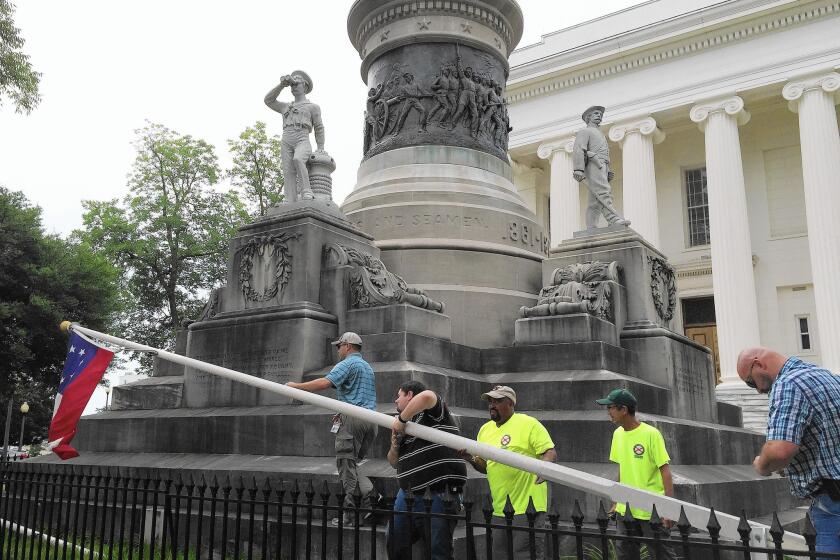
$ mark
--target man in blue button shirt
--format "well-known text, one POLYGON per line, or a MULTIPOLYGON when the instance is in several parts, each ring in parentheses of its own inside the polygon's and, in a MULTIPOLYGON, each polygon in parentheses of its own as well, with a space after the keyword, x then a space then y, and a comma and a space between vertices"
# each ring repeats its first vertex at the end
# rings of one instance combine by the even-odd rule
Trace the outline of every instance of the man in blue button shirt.
POLYGON ((756 471, 765 477, 779 470, 789 478, 792 494, 800 498, 812 498, 809 514, 817 533, 816 548, 818 552, 840 553, 840 411, 840 377, 825 369, 793 357, 788 357, 767 348, 757 347, 743 350, 738 357, 737 370, 739 377, 750 387, 762 394, 769 394, 769 413, 766 442, 753 464, 756 471))
MULTIPOLYGON (((357 333, 347 332, 331 345, 337 347, 340 360, 325 377, 303 383, 289 382, 286 386, 312 392, 317 392, 335 387, 339 401, 374 410, 376 406, 376 397, 374 373, 371 367, 361 356, 362 339, 357 333)), ((333 418, 333 433, 335 433, 335 453, 339 477, 346 495, 344 501, 345 508, 352 508, 354 504, 353 498, 357 485, 362 495, 362 508, 369 508, 373 486, 369 478, 359 473, 357 467, 359 462, 363 460, 376 435, 377 429, 376 425, 354 419, 346 415, 337 414, 333 418)), ((345 512, 344 523, 349 524, 353 519, 349 512, 345 512)))

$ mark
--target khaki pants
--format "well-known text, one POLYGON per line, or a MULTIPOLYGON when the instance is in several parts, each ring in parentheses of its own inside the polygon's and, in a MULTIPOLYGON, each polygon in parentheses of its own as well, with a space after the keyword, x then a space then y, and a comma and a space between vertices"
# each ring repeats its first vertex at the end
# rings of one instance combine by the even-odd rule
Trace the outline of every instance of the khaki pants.
POLYGON ((354 508, 353 496, 358 485, 362 498, 361 508, 370 508, 370 496, 373 486, 369 478, 358 473, 357 465, 365 456, 376 435, 378 426, 357 420, 342 414, 340 428, 336 434, 335 445, 335 453, 339 479, 346 495, 344 501, 344 508, 354 508))

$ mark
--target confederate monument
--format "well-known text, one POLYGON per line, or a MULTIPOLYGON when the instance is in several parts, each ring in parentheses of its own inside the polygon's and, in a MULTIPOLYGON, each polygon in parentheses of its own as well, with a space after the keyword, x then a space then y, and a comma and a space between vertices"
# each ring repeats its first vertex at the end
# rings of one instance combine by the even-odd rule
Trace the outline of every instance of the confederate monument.
POLYGON ((609 184, 615 174, 610 168, 610 159, 609 148, 605 136, 599 129, 605 110, 603 106, 591 106, 583 112, 582 119, 588 126, 576 134, 573 151, 574 179, 579 182, 585 179, 589 194, 586 215, 586 229, 597 229, 599 217, 603 215, 609 225, 630 225, 629 221, 621 217, 613 207, 612 190, 609 184))
MULTIPOLYGON (((369 92, 365 113, 365 152, 355 188, 339 210, 332 201, 329 174, 336 164, 323 152, 311 153, 308 136, 312 129, 322 150, 323 128, 318 108, 304 97, 313 81, 299 70, 286 77, 265 98, 268 105, 284 114, 283 165, 292 188, 287 201, 256 221, 243 225, 230 242, 226 283, 213 292, 202 316, 184 332, 181 349, 186 355, 280 383, 321 378, 335 361, 330 341, 349 330, 363 338, 363 355, 375 371, 380 412, 395 412, 390 397, 405 380, 417 379, 443 397, 460 419, 462 436, 474 437, 489 414, 479 396, 495 384, 511 385, 518 397, 517 407, 546 425, 565 465, 609 478, 616 474, 606 452, 613 428, 596 400, 616 387, 627 388, 646 404, 642 414, 668 440, 677 497, 754 517, 799 506, 787 494, 784 480, 758 478, 750 464, 764 438, 741 427, 740 408, 715 401, 713 366, 709 350, 672 330, 678 303, 675 273, 664 255, 628 227, 588 229, 549 252, 548 237, 516 191, 506 152, 508 127, 503 88, 510 54, 523 32, 522 13, 514 0, 477 0, 411 3, 410 11, 379 0, 357 0, 349 11, 348 33, 361 58, 361 74, 369 92), (296 100, 278 103, 276 96, 290 84, 296 100)), ((202 474, 336 482, 332 413, 188 368, 169 367, 148 379, 115 388, 112 410, 82 418, 76 442, 82 456, 67 462, 78 469, 101 464, 202 474)), ((578 171, 591 190, 589 227, 601 213, 612 223, 623 223, 609 200, 609 152, 597 126, 604 111, 586 113, 589 125, 581 135, 578 171)), ((386 460, 390 434, 380 429, 363 470, 382 494, 394 495, 397 481, 386 460)), ((597 512, 597 499, 555 484, 552 495, 563 504, 580 497, 588 517, 597 512)), ((485 478, 469 477, 465 491, 476 504, 489 492, 485 478)))
POLYGON ((290 202, 295 202, 299 199, 310 200, 316 198, 311 188, 307 163, 313 153, 309 138, 310 133, 314 130, 318 152, 324 152, 324 129, 319 106, 309 101, 306 96, 312 91, 313 83, 308 74, 298 69, 290 74, 282 77, 280 83, 267 93, 264 100, 266 105, 283 116, 282 155, 282 168, 286 178, 285 197, 290 202), (279 93, 289 85, 295 99, 291 102, 282 102, 277 100, 279 93))

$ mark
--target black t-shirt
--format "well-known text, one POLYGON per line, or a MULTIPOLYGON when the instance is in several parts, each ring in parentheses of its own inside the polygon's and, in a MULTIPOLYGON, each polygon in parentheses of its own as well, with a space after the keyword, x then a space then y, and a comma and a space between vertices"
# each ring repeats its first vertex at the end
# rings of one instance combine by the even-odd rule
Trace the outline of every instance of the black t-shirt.
MULTIPOLYGON (((400 486, 404 491, 423 492, 428 486, 434 491, 444 491, 447 486, 452 491, 461 491, 466 480, 466 464, 453 449, 412 436, 403 433, 400 440, 398 450, 397 478, 400 486)), ((414 416, 411 420, 418 424, 458 435, 459 430, 441 396, 437 395, 436 405, 414 416)))

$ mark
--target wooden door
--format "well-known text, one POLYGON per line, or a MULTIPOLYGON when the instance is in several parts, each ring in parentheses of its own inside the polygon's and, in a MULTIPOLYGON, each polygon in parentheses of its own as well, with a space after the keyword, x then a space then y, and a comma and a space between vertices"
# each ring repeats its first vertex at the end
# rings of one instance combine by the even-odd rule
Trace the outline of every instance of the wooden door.
POLYGON ((697 326, 685 327, 685 336, 710 349, 712 352, 714 363, 716 384, 719 384, 721 380, 720 373, 720 365, 716 325, 707 325, 705 326, 697 326))

